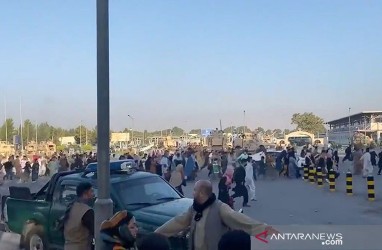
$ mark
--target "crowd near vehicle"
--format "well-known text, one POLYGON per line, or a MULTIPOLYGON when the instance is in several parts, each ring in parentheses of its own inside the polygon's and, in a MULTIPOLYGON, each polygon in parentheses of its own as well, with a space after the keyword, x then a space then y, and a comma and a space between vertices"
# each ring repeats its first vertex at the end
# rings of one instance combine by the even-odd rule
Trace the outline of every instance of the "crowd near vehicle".
MULTIPOLYGON (((31 193, 28 187, 10 187, 10 195, 2 197, 2 217, 8 231, 20 234, 20 246, 27 250, 34 249, 63 249, 64 245, 63 233, 59 229, 60 221, 68 205, 76 199, 76 186, 82 182, 91 182, 97 195, 97 163, 91 163, 85 170, 57 173, 52 178, 38 193, 31 193)), ((133 159, 110 162, 111 176, 111 196, 114 206, 114 213, 123 210, 132 211, 140 227, 138 240, 144 235, 152 232, 172 218, 186 211, 192 204, 192 199, 186 198, 170 185, 160 176, 146 172, 138 171, 133 159)), ((187 244, 187 231, 183 234, 170 239, 172 249, 184 249, 187 244)))

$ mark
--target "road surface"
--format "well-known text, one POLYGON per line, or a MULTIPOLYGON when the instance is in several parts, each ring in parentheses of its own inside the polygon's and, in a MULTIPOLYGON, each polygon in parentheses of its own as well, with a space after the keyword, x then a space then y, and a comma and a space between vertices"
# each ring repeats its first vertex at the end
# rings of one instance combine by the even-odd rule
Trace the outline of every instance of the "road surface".
MULTIPOLYGON (((357 230, 366 231, 370 230, 369 236, 371 235, 378 229, 372 229, 372 225, 382 228, 382 176, 375 175, 376 200, 372 202, 367 200, 367 189, 366 180, 359 176, 355 176, 353 180, 354 185, 353 190, 354 195, 350 196, 346 195, 345 188, 345 176, 343 173, 336 182, 336 192, 330 192, 326 183, 321 189, 315 184, 311 184, 300 179, 288 179, 284 178, 270 179, 263 179, 256 181, 256 193, 258 201, 250 201, 250 208, 244 208, 244 213, 249 216, 270 225, 275 225, 283 230, 292 230, 289 225, 303 225, 306 232, 313 228, 325 230, 334 225, 338 225, 342 226, 341 230, 348 230, 353 231, 357 230)), ((13 234, 3 233, 0 236, 0 250, 12 250, 17 249, 18 236, 13 234)), ((45 180, 36 183, 22 184, 16 185, 27 185, 31 187, 32 191, 36 191, 43 186, 45 180)), ((192 198, 193 188, 193 183, 190 182, 184 189, 185 195, 192 198)), ((207 179, 207 174, 205 169, 198 174, 198 179, 207 179)), ((1 195, 6 194, 9 183, 0 188, 1 195)), ((381 237, 375 236, 370 236, 376 245, 379 240, 382 243, 381 237)), ((242 202, 241 198, 238 198, 235 203, 236 209, 239 209, 242 202)), ((379 249, 371 247, 367 248, 369 242, 361 242, 365 250, 370 249, 379 249)), ((217 181, 214 181, 214 189, 217 194, 217 181)), ((338 249, 353 249, 348 246, 345 248, 335 248, 338 249)), ((344 243, 349 240, 344 237, 344 243)), ((379 234, 382 230, 380 230, 376 232, 379 234)), ((263 249, 262 246, 256 249, 263 249)), ((307 246, 306 249, 312 249, 307 246)), ((324 249, 333 249, 327 247, 324 249)))

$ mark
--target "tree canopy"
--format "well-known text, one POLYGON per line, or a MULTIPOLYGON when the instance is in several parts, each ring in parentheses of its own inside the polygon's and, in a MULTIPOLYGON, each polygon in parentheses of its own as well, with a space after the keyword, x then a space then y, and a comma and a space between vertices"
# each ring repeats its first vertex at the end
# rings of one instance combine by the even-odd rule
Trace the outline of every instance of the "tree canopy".
MULTIPOLYGON (((33 121, 29 119, 24 120, 22 128, 20 125, 16 125, 13 119, 9 118, 0 126, 0 141, 6 141, 12 144, 14 135, 22 135, 22 139, 24 144, 31 141, 36 141, 36 136, 38 142, 51 140, 59 146, 59 137, 74 136, 77 144, 87 145, 85 144, 93 145, 97 143, 97 127, 90 128, 82 125, 75 128, 65 129, 60 127, 56 127, 46 122, 37 124, 33 121)), ((110 131, 113 132, 121 132, 130 133, 130 136, 144 138, 155 136, 168 136, 166 135, 180 136, 188 134, 196 134, 201 135, 201 129, 195 128, 188 131, 176 126, 163 130, 151 131, 139 131, 126 128, 121 131, 110 131)), ((239 126, 237 127, 231 126, 223 129, 226 133, 254 132, 265 134, 266 132, 269 134, 275 133, 276 136, 283 133, 281 129, 267 130, 267 131, 263 128, 259 127, 253 130, 246 126, 239 126)))
POLYGON ((325 131, 324 120, 320 117, 317 116, 312 113, 310 113, 306 112, 302 114, 298 113, 293 114, 293 115, 291 119, 291 124, 292 124, 296 125, 296 129, 302 130, 308 132, 315 134, 320 133, 324 133, 325 131))

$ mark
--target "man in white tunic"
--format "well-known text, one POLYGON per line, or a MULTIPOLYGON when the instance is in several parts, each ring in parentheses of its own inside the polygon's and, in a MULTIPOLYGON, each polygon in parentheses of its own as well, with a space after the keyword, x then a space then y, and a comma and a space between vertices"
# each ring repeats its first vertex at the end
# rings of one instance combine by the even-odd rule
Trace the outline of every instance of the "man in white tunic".
POLYGON ((245 186, 247 187, 249 195, 249 199, 253 201, 256 201, 256 189, 253 177, 253 166, 251 162, 252 161, 251 157, 248 157, 247 159, 247 163, 245 167, 246 176, 245 179, 245 186))
POLYGON ((360 160, 363 162, 363 177, 365 178, 373 174, 373 167, 371 161, 371 156, 369 148, 367 148, 365 153, 363 155, 360 160))

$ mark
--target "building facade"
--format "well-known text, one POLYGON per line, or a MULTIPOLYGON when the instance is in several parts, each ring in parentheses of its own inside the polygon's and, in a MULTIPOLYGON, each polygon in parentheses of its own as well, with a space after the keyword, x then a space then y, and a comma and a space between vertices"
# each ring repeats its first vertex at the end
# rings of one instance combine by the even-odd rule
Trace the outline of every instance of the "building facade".
POLYGON ((316 137, 314 134, 304 131, 297 130, 286 135, 285 134, 283 138, 277 138, 276 141, 276 145, 284 147, 288 145, 294 145, 298 147, 304 146, 309 144, 311 145, 320 146, 324 146, 326 143, 325 137, 316 137))
POLYGON ((70 145, 75 145, 76 143, 75 136, 65 136, 63 137, 59 137, 59 140, 60 144, 65 146, 70 145))
POLYGON ((355 114, 335 120, 327 122, 329 126, 328 133, 328 138, 329 142, 333 142, 338 145, 348 145, 354 143, 359 138, 363 138, 362 141, 357 141, 357 143, 361 143, 365 144, 369 141, 373 141, 379 145, 381 141, 382 127, 382 111, 365 111, 360 113, 355 114))

